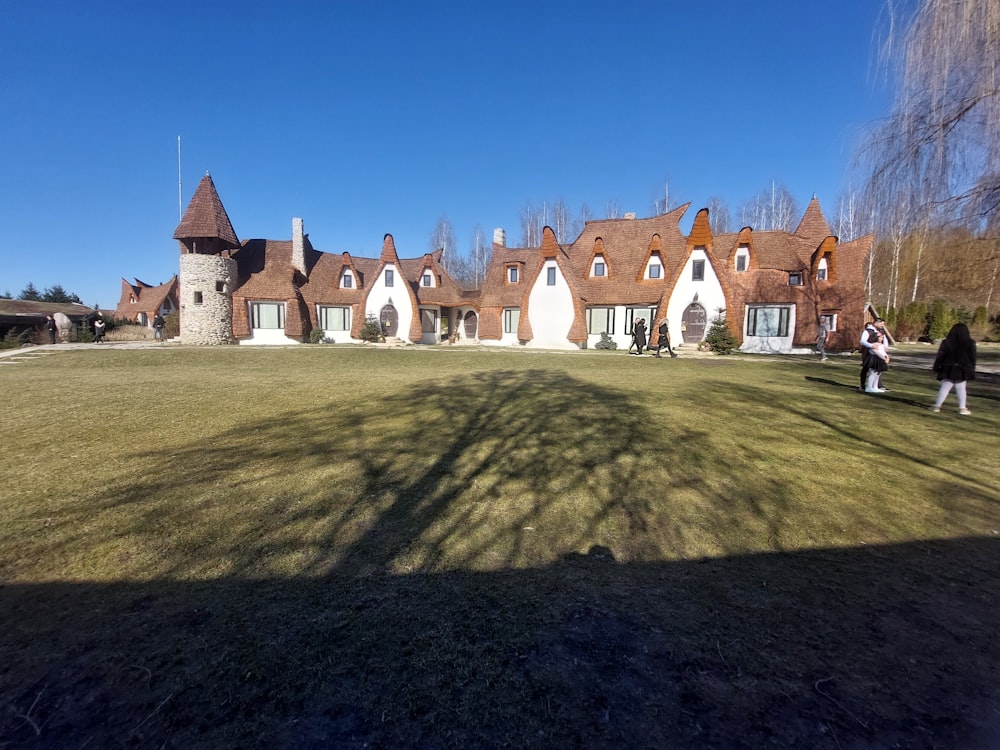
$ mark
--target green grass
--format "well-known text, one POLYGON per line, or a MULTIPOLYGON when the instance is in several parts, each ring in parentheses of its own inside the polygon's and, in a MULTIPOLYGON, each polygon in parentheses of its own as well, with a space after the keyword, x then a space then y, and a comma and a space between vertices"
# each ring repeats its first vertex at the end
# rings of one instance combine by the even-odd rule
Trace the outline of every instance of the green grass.
POLYGON ((966 662, 950 650, 959 637, 979 649, 953 695, 956 707, 982 693, 999 648, 983 629, 996 608, 1000 386, 980 380, 970 385, 972 418, 926 412, 938 385, 928 371, 895 368, 885 377, 893 391, 876 398, 856 392, 858 360, 741 357, 663 360, 593 352, 573 354, 411 348, 396 350, 325 347, 67 351, 0 368, 8 404, 0 418, 5 451, 0 476, 0 604, 7 627, 1 637, 0 746, 59 746, 70 739, 140 746, 307 746, 312 736, 342 746, 526 746, 534 744, 728 746, 827 746, 890 729, 906 741, 913 729, 944 743, 978 735, 980 724, 942 721, 923 702, 944 694, 941 673, 966 662), (889 697, 883 671, 908 664, 913 687, 889 697), (953 667, 923 660, 910 639, 938 642, 953 667), (801 725, 790 707, 811 717, 801 725))

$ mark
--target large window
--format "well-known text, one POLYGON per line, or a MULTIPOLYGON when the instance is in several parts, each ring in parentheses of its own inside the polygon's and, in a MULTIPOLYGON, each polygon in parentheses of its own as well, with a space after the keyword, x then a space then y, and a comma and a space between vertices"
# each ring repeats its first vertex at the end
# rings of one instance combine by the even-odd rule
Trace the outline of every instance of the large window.
POLYGON ((283 303, 271 302, 253 302, 251 306, 252 327, 255 329, 284 329, 285 321, 285 306, 283 303))
POLYGON ((791 313, 791 308, 786 306, 778 307, 749 307, 747 311, 747 318, 746 335, 758 337, 787 337, 789 333, 789 328, 791 313))
POLYGON ((516 333, 518 328, 520 312, 519 308, 509 308, 504 310, 503 316, 504 318, 504 333, 516 333))
POLYGON ((319 327, 327 331, 349 331, 351 326, 350 307, 321 306, 318 311, 319 327))
POLYGON ((614 308, 610 307, 595 307, 587 309, 587 318, 588 334, 597 334, 606 333, 611 334, 614 330, 614 308))
POLYGON ((627 308, 625 312, 625 322, 624 333, 631 335, 635 321, 641 318, 646 321, 647 336, 652 329, 652 323, 656 314, 656 307, 648 308, 627 308))
POLYGON ((438 329, 438 312, 435 310, 421 309, 420 312, 422 332, 427 333, 436 333, 438 329))

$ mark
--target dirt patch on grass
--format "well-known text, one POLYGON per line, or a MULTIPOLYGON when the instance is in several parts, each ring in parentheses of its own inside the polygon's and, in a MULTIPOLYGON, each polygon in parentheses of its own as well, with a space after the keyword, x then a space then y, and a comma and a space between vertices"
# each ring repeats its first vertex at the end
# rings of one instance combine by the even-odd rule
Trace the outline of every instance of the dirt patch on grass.
POLYGON ((763 555, 677 563, 619 565, 605 549, 568 557, 547 569, 490 573, 347 577, 280 581, 159 582, 131 585, 29 585, 0 587, 0 747, 326 748, 379 747, 448 748, 456 747, 989 748, 1000 742, 1000 690, 995 677, 1000 664, 1000 542, 994 539, 966 539, 875 548, 763 555))

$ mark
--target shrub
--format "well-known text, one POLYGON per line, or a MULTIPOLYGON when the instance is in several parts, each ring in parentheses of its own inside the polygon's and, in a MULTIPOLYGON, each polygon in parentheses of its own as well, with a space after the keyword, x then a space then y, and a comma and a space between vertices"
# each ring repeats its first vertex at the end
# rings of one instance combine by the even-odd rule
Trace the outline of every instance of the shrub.
POLYGON ((728 355, 738 346, 738 342, 726 323, 724 316, 724 310, 720 310, 718 314, 711 324, 709 331, 704 340, 707 345, 717 354, 722 355, 728 355))
POLYGON ((968 324, 972 337, 978 341, 984 340, 989 337, 991 326, 988 311, 984 305, 976 308, 968 324))
POLYGON ((168 340, 180 336, 180 318, 179 311, 176 311, 164 317, 165 324, 163 334, 164 340, 168 340))
POLYGON ((595 349, 610 350, 615 350, 618 348, 616 343, 612 340, 610 335, 606 332, 602 332, 600 341, 595 344, 595 349))
POLYGON ((323 343, 325 340, 325 332, 322 328, 314 327, 311 331, 309 337, 310 343, 314 344, 323 343))
POLYGON ((10 329, 0 342, 0 349, 6 349, 19 348, 29 341, 31 330, 27 328, 18 333, 16 327, 10 329))
POLYGON ((930 315, 929 328, 928 333, 932 341, 938 341, 945 338, 953 325, 958 322, 958 315, 942 300, 936 300, 933 304, 930 315))
POLYGON ((95 337, 91 324, 85 321, 75 326, 75 341, 82 343, 90 343, 94 341, 95 337))
POLYGON ((153 339, 153 332, 151 328, 134 323, 123 323, 119 320, 118 323, 112 330, 106 332, 105 341, 148 341, 153 339))
POLYGON ((375 316, 369 316, 362 327, 359 336, 364 341, 374 343, 384 341, 380 322, 375 316))
POLYGON ((926 304, 919 302, 912 302, 898 312, 894 337, 900 340, 917 340, 927 332, 928 314, 926 304))

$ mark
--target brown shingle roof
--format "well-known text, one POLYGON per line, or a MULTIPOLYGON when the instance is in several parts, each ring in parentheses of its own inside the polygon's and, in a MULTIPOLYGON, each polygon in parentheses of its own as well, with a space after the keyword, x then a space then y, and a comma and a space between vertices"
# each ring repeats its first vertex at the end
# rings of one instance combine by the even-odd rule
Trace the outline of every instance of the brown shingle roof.
POLYGON ((210 175, 206 173, 200 182, 180 222, 173 235, 173 239, 202 238, 219 238, 234 248, 240 244, 210 175))
POLYGON ((823 239, 832 234, 830 227, 821 209, 818 199, 814 196, 811 200, 794 234, 805 239, 814 240, 817 245, 823 239))

